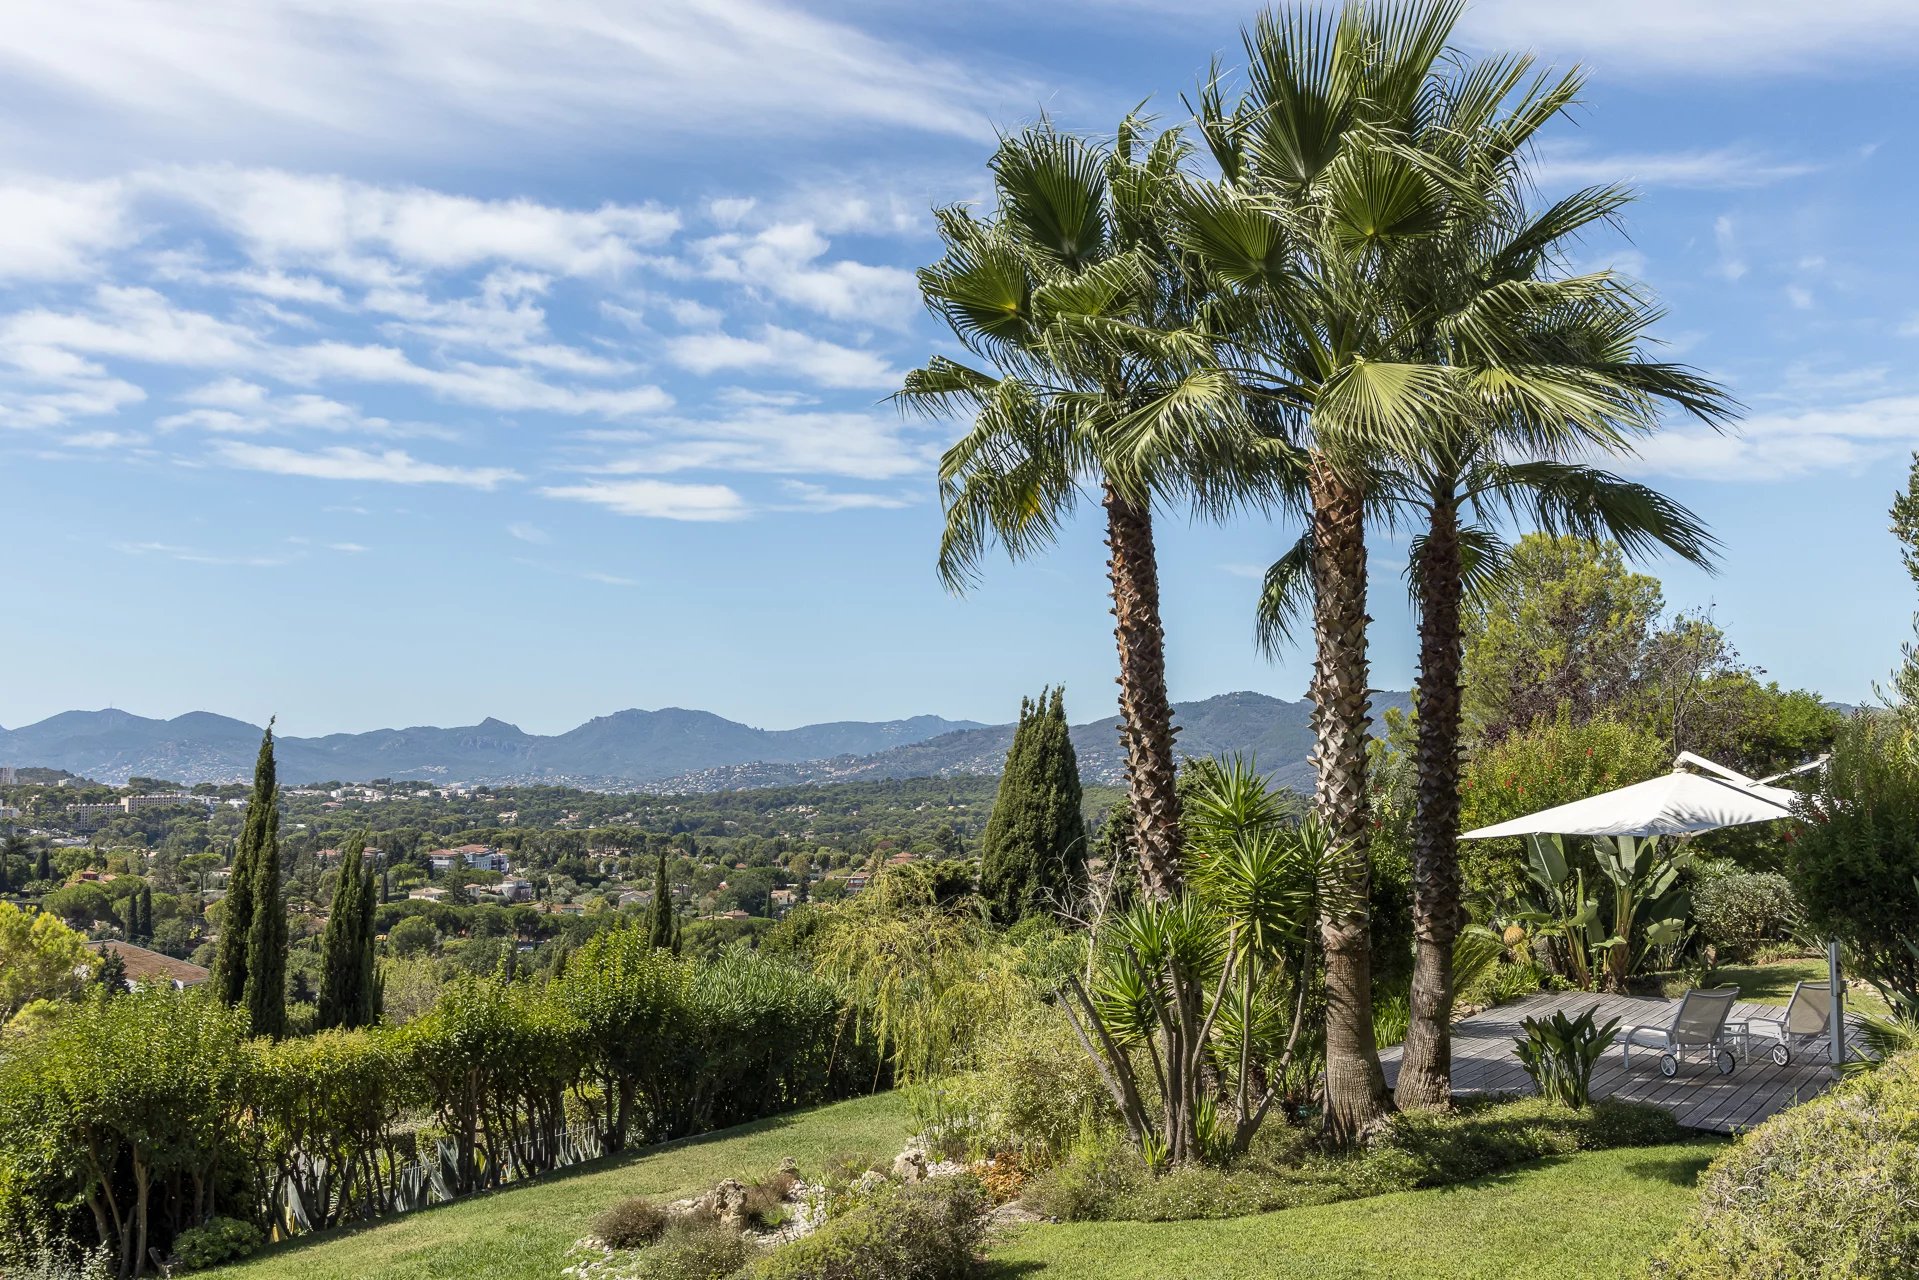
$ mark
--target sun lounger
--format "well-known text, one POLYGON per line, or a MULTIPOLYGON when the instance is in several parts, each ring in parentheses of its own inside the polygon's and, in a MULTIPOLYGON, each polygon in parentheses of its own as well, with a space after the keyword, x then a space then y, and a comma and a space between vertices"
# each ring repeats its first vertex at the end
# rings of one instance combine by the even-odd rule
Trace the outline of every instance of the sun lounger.
POLYGON ((1832 1003, 1829 983, 1799 981, 1783 1013, 1777 1017, 1748 1018, 1748 1036, 1775 1040, 1768 1054, 1775 1064, 1782 1066, 1790 1064, 1793 1051, 1810 1049, 1824 1042, 1830 1027, 1832 1003))
POLYGON ((1660 1071, 1666 1077, 1676 1076, 1679 1063, 1690 1053, 1703 1052, 1717 1064, 1720 1074, 1730 1074, 1738 1067, 1734 1049, 1744 1031, 1741 1026, 1736 1033, 1728 1025, 1728 1016, 1739 993, 1736 987, 1724 986, 1711 989, 1696 989, 1686 992, 1670 1023, 1664 1026, 1633 1026, 1621 1028, 1619 1035, 1623 1065, 1630 1065, 1630 1049, 1635 1045, 1661 1050, 1660 1071))

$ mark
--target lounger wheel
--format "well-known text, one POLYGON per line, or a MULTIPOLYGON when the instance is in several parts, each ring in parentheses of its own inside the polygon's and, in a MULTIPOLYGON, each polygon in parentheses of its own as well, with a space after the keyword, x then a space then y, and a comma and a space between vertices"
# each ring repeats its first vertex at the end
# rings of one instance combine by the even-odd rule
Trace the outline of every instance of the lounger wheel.
POLYGON ((1736 1070, 1737 1060, 1734 1054, 1729 1050, 1721 1050, 1717 1056, 1718 1071, 1722 1075, 1730 1075, 1736 1070))
POLYGON ((1770 1052, 1770 1059, 1774 1064, 1782 1067, 1789 1065, 1791 1057, 1789 1048, 1785 1044, 1774 1045, 1770 1052))
POLYGON ((1673 1077, 1677 1075, 1678 1063, 1677 1059, 1672 1053, 1667 1053, 1660 1056, 1659 1067, 1662 1076, 1673 1077))

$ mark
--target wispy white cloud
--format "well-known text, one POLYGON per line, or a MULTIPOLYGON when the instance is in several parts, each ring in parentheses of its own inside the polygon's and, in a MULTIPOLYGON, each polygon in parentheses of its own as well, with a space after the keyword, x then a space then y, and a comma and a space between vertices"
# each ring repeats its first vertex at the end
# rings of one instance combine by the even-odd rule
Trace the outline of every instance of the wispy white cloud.
POLYGON ((1718 257, 1715 272, 1729 282, 1736 283, 1748 273, 1749 266, 1741 252, 1734 222, 1731 217, 1723 215, 1714 220, 1714 239, 1718 257))
POLYGON ((1763 482, 1795 479, 1814 472, 1852 470, 1902 459, 1919 446, 1919 394, 1896 393, 1853 401, 1764 411, 1745 418, 1737 430, 1722 435, 1697 426, 1672 427, 1641 443, 1637 457, 1618 461, 1619 469, 1640 474, 1734 482, 1763 482))
POLYGON ((852 510, 881 510, 900 509, 913 504, 911 498, 905 495, 834 491, 822 485, 803 481, 789 480, 781 482, 781 488, 788 498, 786 505, 792 509, 816 512, 834 512, 852 510))
POLYGON ((897 326, 919 310, 919 295, 914 273, 897 267, 871 265, 849 260, 823 261, 831 243, 809 222, 781 222, 749 234, 728 234, 697 241, 692 250, 699 269, 708 279, 724 281, 836 319, 857 320, 864 323, 897 326))
POLYGON ((1734 76, 1825 71, 1842 64, 1898 58, 1919 50, 1919 9, 1903 0, 1849 0, 1843 4, 1814 4, 1799 0, 1613 0, 1606 4, 1540 3, 1536 0, 1482 0, 1469 9, 1462 29, 1476 46, 1535 48, 1555 59, 1587 58, 1610 76, 1734 76))
POLYGON ((309 452, 281 446, 269 446, 233 441, 216 442, 213 454, 218 461, 235 468, 292 476, 332 480, 367 481, 413 485, 423 484, 450 485, 491 491, 505 482, 519 478, 517 473, 507 468, 458 466, 421 461, 400 450, 373 452, 343 445, 309 452))
POLYGON ((1547 186, 1621 183, 1642 187, 1733 189, 1766 186, 1816 172, 1820 166, 1812 162, 1781 159, 1748 147, 1736 146, 1668 152, 1595 153, 1583 144, 1564 143, 1542 147, 1533 173, 1536 180, 1547 186))
POLYGON ((416 187, 381 186, 336 176, 299 174, 281 170, 222 166, 143 171, 135 183, 141 191, 186 204, 236 238, 254 261, 283 268, 295 265, 378 282, 398 270, 448 271, 505 264, 570 276, 595 276, 627 270, 639 261, 643 250, 665 243, 681 225, 678 213, 652 204, 568 208, 526 198, 486 199, 416 187))
POLYGON ((723 484, 678 483, 642 478, 620 479, 594 479, 579 484, 544 487, 539 492, 548 497, 600 506, 622 515, 694 522, 735 521, 751 515, 751 505, 735 489, 723 484))
POLYGON ((472 153, 560 138, 575 146, 585 131, 609 139, 705 136, 744 128, 761 135, 810 136, 836 126, 918 130, 981 139, 990 137, 990 106, 1007 98, 1035 101, 1041 91, 944 57, 926 42, 893 42, 778 0, 681 0, 610 6, 588 0, 475 0, 455 5, 394 4, 371 0, 288 0, 64 0, 37 7, 33 20, 16 23, 0 54, 19 99, 43 111, 78 105, 97 131, 132 150, 255 152, 321 137, 338 149, 439 156, 454 147, 472 153))
POLYGON ((56 279, 87 275, 97 269, 100 255, 131 241, 135 236, 127 214, 124 184, 114 180, 86 183, 63 182, 32 174, 0 178, 0 279, 56 279))
POLYGON ((698 374, 739 371, 796 376, 830 388, 896 388, 902 376, 879 354, 841 345, 787 328, 768 324, 758 329, 752 338, 719 332, 689 334, 669 339, 665 345, 667 357, 681 367, 698 374))
POLYGON ((519 521, 508 524, 507 529, 508 534, 518 540, 533 544, 543 545, 551 542, 551 536, 544 530, 530 522, 519 521))
POLYGON ((597 469, 607 474, 664 474, 695 470, 719 470, 796 475, 829 475, 865 480, 891 480, 928 472, 936 456, 937 447, 913 439, 896 416, 880 412, 791 411, 767 405, 709 418, 650 418, 639 428, 580 432, 576 437, 589 443, 633 447, 616 454, 597 469))
POLYGON ((206 552, 190 547, 155 541, 118 543, 115 548, 127 554, 143 556, 159 556, 180 562, 213 566, 263 568, 281 567, 292 562, 293 557, 285 555, 229 554, 206 552))

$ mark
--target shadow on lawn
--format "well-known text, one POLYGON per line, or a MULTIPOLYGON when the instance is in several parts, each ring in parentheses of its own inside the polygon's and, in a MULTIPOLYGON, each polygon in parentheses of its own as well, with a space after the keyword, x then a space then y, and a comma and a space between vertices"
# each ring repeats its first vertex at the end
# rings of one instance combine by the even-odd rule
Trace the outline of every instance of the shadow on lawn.
POLYGON ((790 1128, 818 1106, 769 1117, 728 1128, 688 1136, 600 1157, 407 1212, 383 1215, 372 1219, 340 1224, 322 1231, 308 1232, 272 1243, 253 1257, 297 1255, 307 1249, 409 1221, 506 1192, 537 1186, 547 1186, 632 1165, 657 1156, 713 1143, 790 1128))
POLYGON ((1701 1175, 1718 1152, 1712 1151, 1693 1155, 1671 1155, 1632 1161, 1625 1167, 1629 1173, 1643 1180, 1664 1182, 1677 1187, 1690 1188, 1696 1186, 1701 1175))

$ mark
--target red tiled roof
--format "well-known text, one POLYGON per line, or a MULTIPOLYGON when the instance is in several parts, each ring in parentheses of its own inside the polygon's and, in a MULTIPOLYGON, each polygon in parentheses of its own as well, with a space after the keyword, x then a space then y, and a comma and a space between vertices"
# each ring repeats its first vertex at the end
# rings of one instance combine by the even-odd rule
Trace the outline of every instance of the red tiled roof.
POLYGON ((106 940, 85 943, 89 949, 99 954, 112 950, 118 953, 124 964, 128 980, 135 983, 161 980, 174 981, 190 987, 210 978, 210 971, 198 965, 122 941, 106 940))

